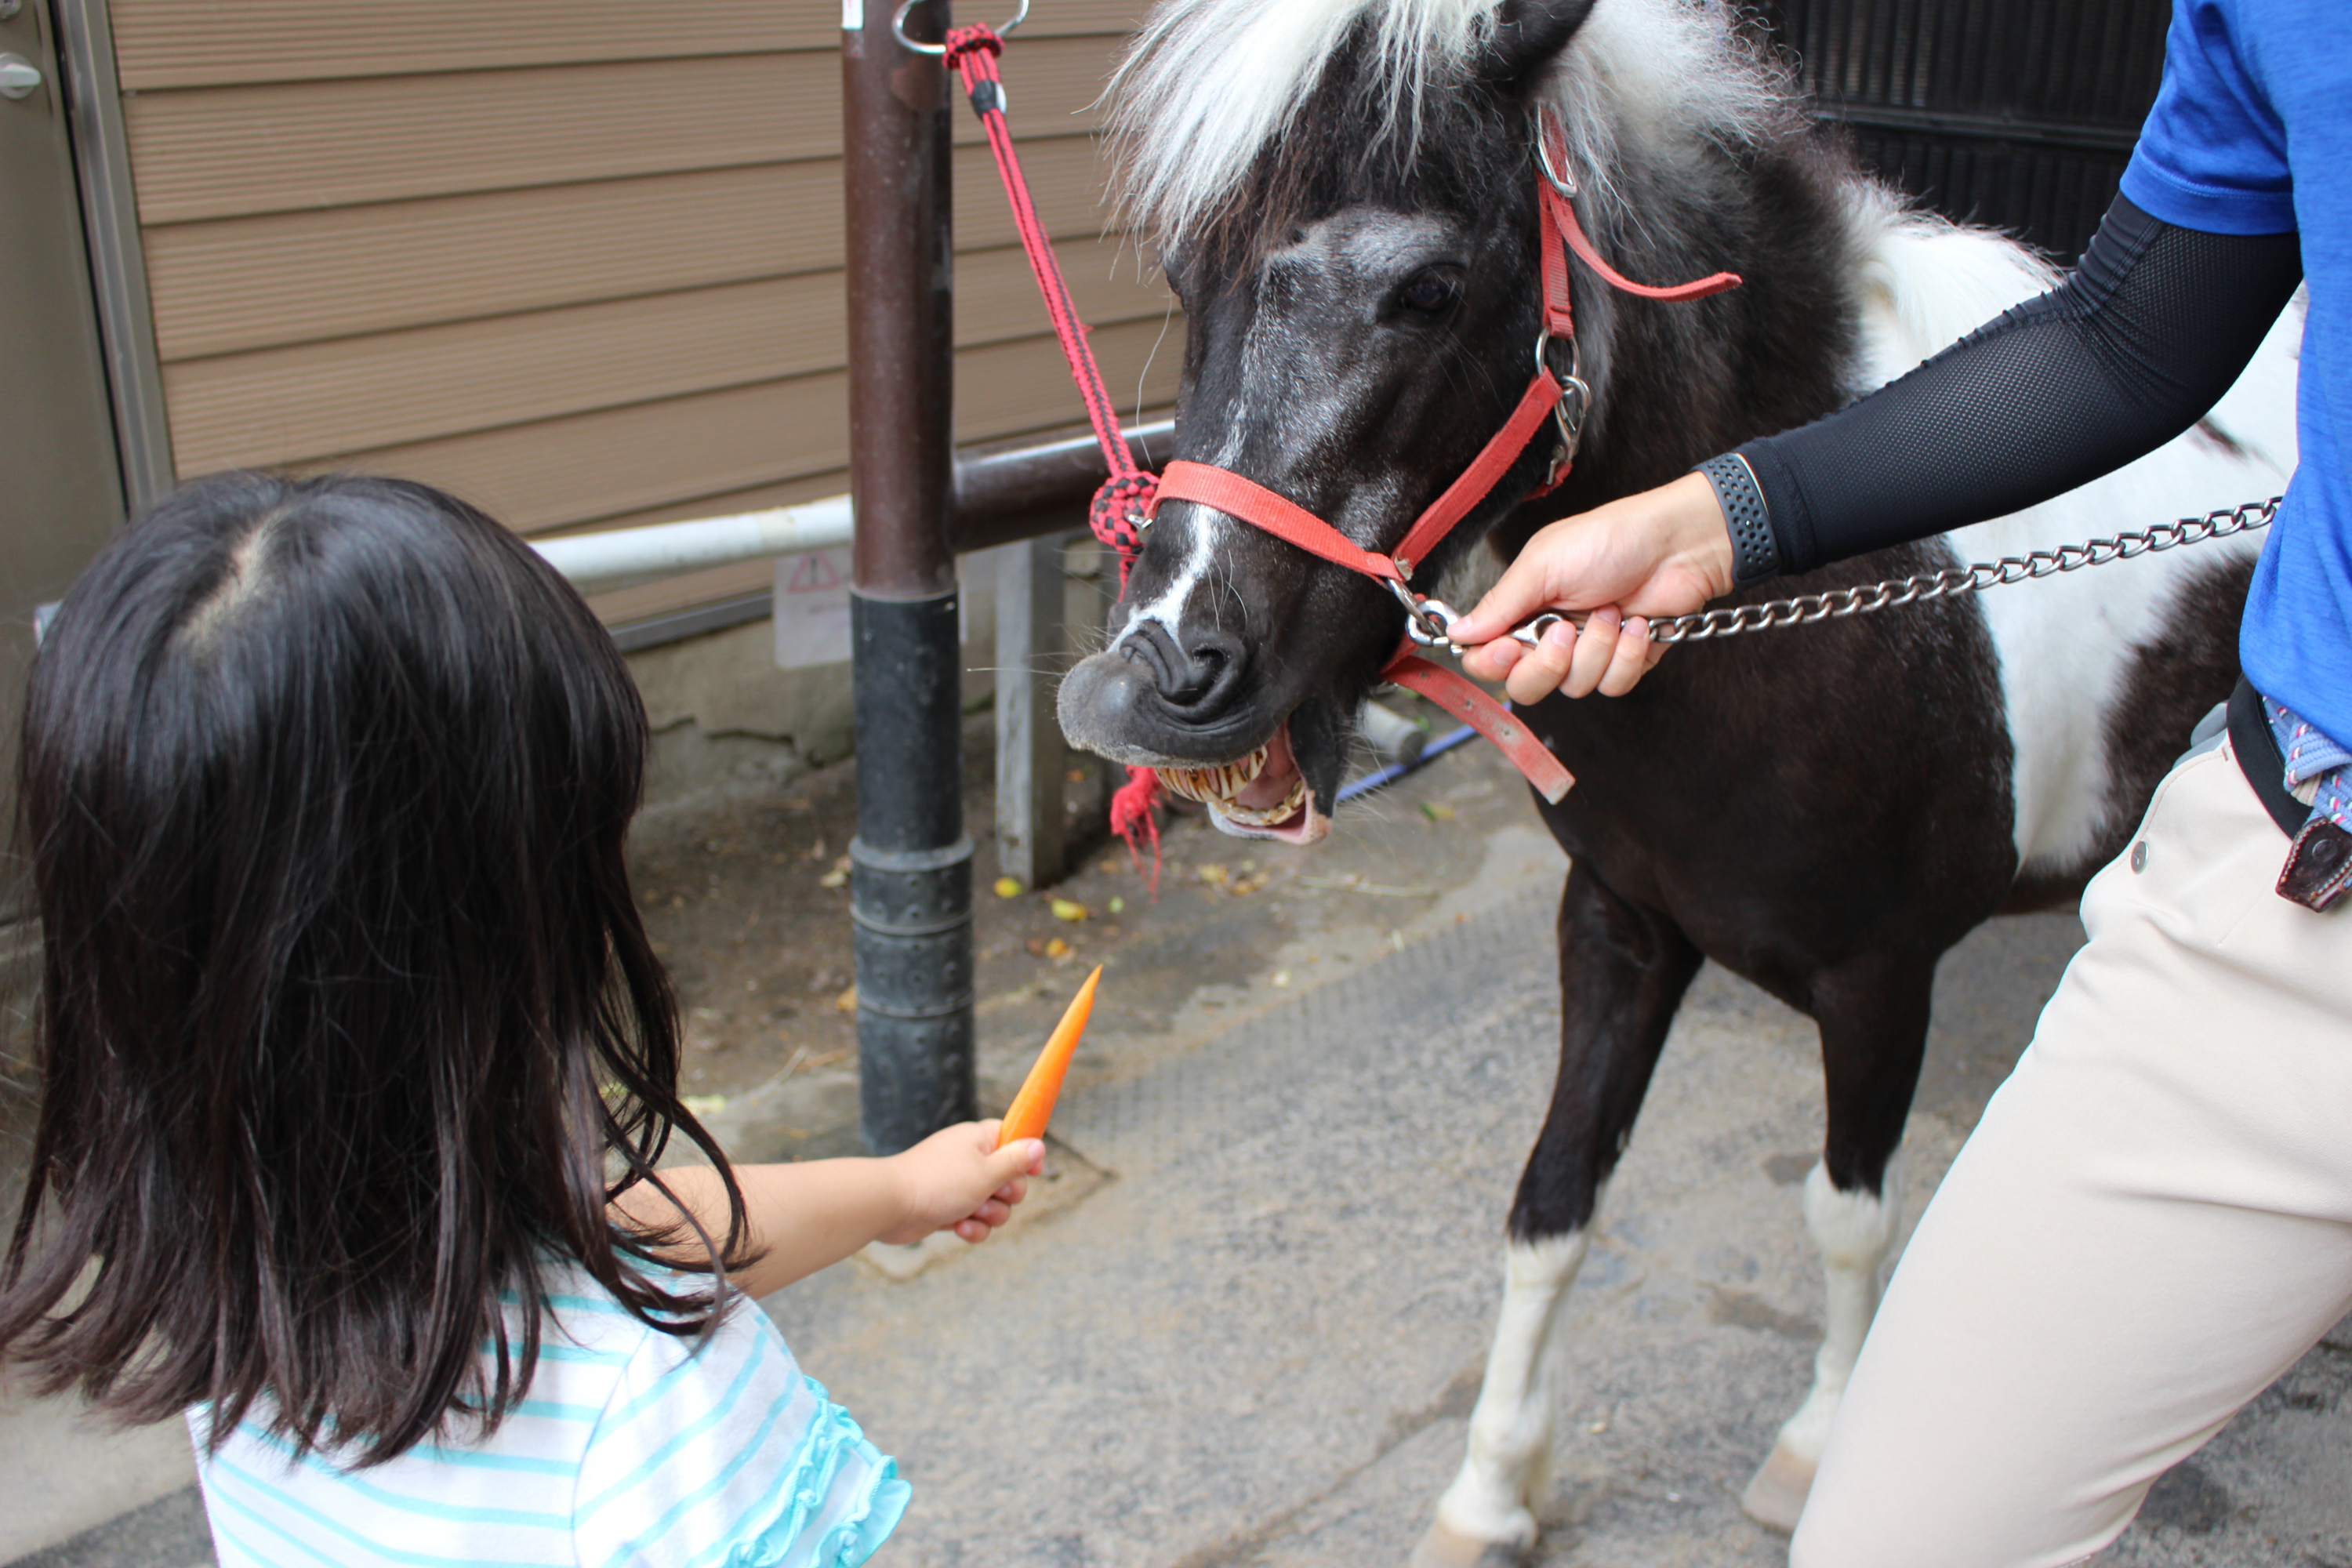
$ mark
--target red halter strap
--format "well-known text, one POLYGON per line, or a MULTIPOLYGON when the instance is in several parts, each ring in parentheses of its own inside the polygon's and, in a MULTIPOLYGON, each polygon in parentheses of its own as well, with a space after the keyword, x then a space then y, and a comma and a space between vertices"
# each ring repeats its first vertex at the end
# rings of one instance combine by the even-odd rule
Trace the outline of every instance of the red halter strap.
MULTIPOLYGON (((1603 261, 1581 229, 1564 174, 1565 138, 1545 115, 1538 121, 1538 225, 1543 315, 1535 372, 1514 410, 1458 478, 1419 516, 1394 551, 1385 553, 1358 545, 1324 520, 1242 475, 1212 466, 1181 460, 1168 463, 1146 516, 1168 500, 1188 500, 1235 518, 1336 564, 1405 589, 1421 562, 1490 493, 1549 418, 1558 417, 1562 451, 1537 496, 1555 489, 1570 469, 1589 391, 1579 377, 1555 375, 1546 352, 1553 339, 1573 342, 1574 328, 1567 254, 1571 251, 1611 286, 1643 298, 1666 301, 1694 300, 1739 285, 1739 277, 1724 271, 1688 284, 1661 288, 1634 284, 1603 261), (1572 385, 1580 403, 1570 421, 1560 408, 1572 385)), ((1499 703, 1461 676, 1420 656, 1408 637, 1381 673, 1384 679, 1407 687, 1456 712, 1499 747, 1549 801, 1558 802, 1573 779, 1541 743, 1499 703)))
MULTIPOLYGON (((1421 515, 1394 550, 1385 554, 1356 545, 1328 522, 1243 476, 1197 462, 1172 461, 1158 484, 1135 463, 1022 173, 1003 112, 1004 98, 996 65, 1003 39, 988 26, 953 28, 946 37, 945 63, 958 70, 992 147, 1024 247, 1111 474, 1089 508, 1094 531, 1119 556, 1122 586, 1141 545, 1135 521, 1152 518, 1164 499, 1193 501, 1252 524, 1328 561, 1407 590, 1414 569, 1493 489, 1549 418, 1557 421, 1561 450, 1538 495, 1548 493, 1568 474, 1590 392, 1579 376, 1554 374, 1546 353, 1553 340, 1574 342, 1567 251, 1572 251, 1612 288, 1654 300, 1687 300, 1738 285, 1740 279, 1727 272, 1669 289, 1634 285, 1603 262, 1581 229, 1570 200, 1575 188, 1564 174, 1566 137, 1538 111, 1538 220, 1544 326, 1536 344, 1536 371, 1510 416, 1462 473, 1421 515), (1572 419, 1560 408, 1571 387, 1579 401, 1572 419)), ((1574 781, 1556 759, 1509 711, 1461 676, 1418 656, 1409 637, 1381 673, 1454 711, 1499 746, 1548 800, 1559 801, 1574 781)), ((1113 825, 1133 849, 1144 830, 1158 843, 1150 806, 1157 787, 1150 770, 1135 769, 1113 805, 1113 825)))

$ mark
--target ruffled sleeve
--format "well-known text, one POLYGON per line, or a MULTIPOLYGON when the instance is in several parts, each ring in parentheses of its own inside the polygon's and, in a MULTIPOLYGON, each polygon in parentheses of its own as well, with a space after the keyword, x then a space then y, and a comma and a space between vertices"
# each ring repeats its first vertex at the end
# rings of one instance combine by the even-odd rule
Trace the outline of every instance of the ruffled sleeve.
POLYGON ((853 1418, 802 1372, 763 1312, 740 1305, 698 1353, 693 1341, 649 1331, 625 1368, 590 1438, 581 1465, 573 1510, 574 1545, 582 1568, 849 1568, 866 1562, 897 1525, 911 1491, 891 1459, 877 1451, 853 1418))

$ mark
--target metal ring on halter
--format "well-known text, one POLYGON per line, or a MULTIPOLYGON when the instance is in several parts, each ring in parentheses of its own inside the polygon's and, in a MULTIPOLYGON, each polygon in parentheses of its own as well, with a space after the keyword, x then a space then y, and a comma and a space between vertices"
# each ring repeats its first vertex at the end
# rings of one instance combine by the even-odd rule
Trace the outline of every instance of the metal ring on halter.
MULTIPOLYGON (((911 50, 935 56, 945 54, 945 43, 921 43, 909 38, 904 29, 904 23, 910 12, 922 0, 901 0, 893 14, 891 26, 899 44, 911 50)), ((1029 0, 1017 0, 1017 11, 1012 19, 995 29, 999 37, 1009 35, 1024 22, 1029 11, 1029 0)))
POLYGON ((1535 345, 1535 363, 1538 373, 1551 376, 1561 384, 1564 391, 1570 382, 1584 387, 1589 398, 1589 385, 1582 381, 1580 374, 1580 345, 1572 331, 1568 338, 1571 353, 1569 370, 1564 376, 1554 372, 1548 358, 1548 350, 1555 341, 1554 335, 1548 326, 1539 331, 1535 345))
POLYGON ((1571 174, 1554 166, 1548 137, 1545 133, 1546 116, 1539 110, 1535 118, 1535 150, 1540 172, 1554 190, 1564 197, 1572 198, 1580 195, 1580 189, 1571 174))

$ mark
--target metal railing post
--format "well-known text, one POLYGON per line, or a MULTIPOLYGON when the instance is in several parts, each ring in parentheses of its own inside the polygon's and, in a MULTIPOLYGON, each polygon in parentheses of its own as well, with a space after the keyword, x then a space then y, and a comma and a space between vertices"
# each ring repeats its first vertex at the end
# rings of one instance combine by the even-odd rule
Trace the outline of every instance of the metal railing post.
MULTIPOLYGON (((950 525, 952 368, 950 96, 940 61, 900 47, 891 33, 891 0, 851 0, 843 43, 851 483, 856 520, 852 605, 859 829, 850 849, 863 1136, 875 1152, 896 1152, 941 1127, 976 1115, 971 838, 963 832, 960 628, 950 525)), ((945 0, 930 0, 908 23, 937 34, 949 25, 945 0)))

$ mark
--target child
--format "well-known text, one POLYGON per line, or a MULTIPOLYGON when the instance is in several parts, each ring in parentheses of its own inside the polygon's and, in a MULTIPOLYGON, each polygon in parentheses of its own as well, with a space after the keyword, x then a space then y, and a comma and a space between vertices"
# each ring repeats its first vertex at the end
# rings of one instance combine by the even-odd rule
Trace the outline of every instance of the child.
POLYGON ((30 1181, 0 1278, 0 1356, 134 1423, 187 1414, 222 1563, 846 1565, 865 1562, 902 1513, 908 1488, 740 1295, 761 1296, 878 1239, 911 1240, 946 1225, 974 1242, 1005 1221, 1043 1155, 1035 1140, 995 1152, 993 1123, 953 1127, 899 1156, 733 1170, 678 1099, 675 1003, 634 909, 621 850, 643 778, 647 721, 619 654, 576 595, 511 533, 446 494, 392 479, 226 475, 191 484, 123 532, 67 597, 32 672, 18 803, 44 941, 38 1017, 46 1082, 30 1181), (673 1129, 709 1156, 710 1167, 655 1173, 673 1129))

